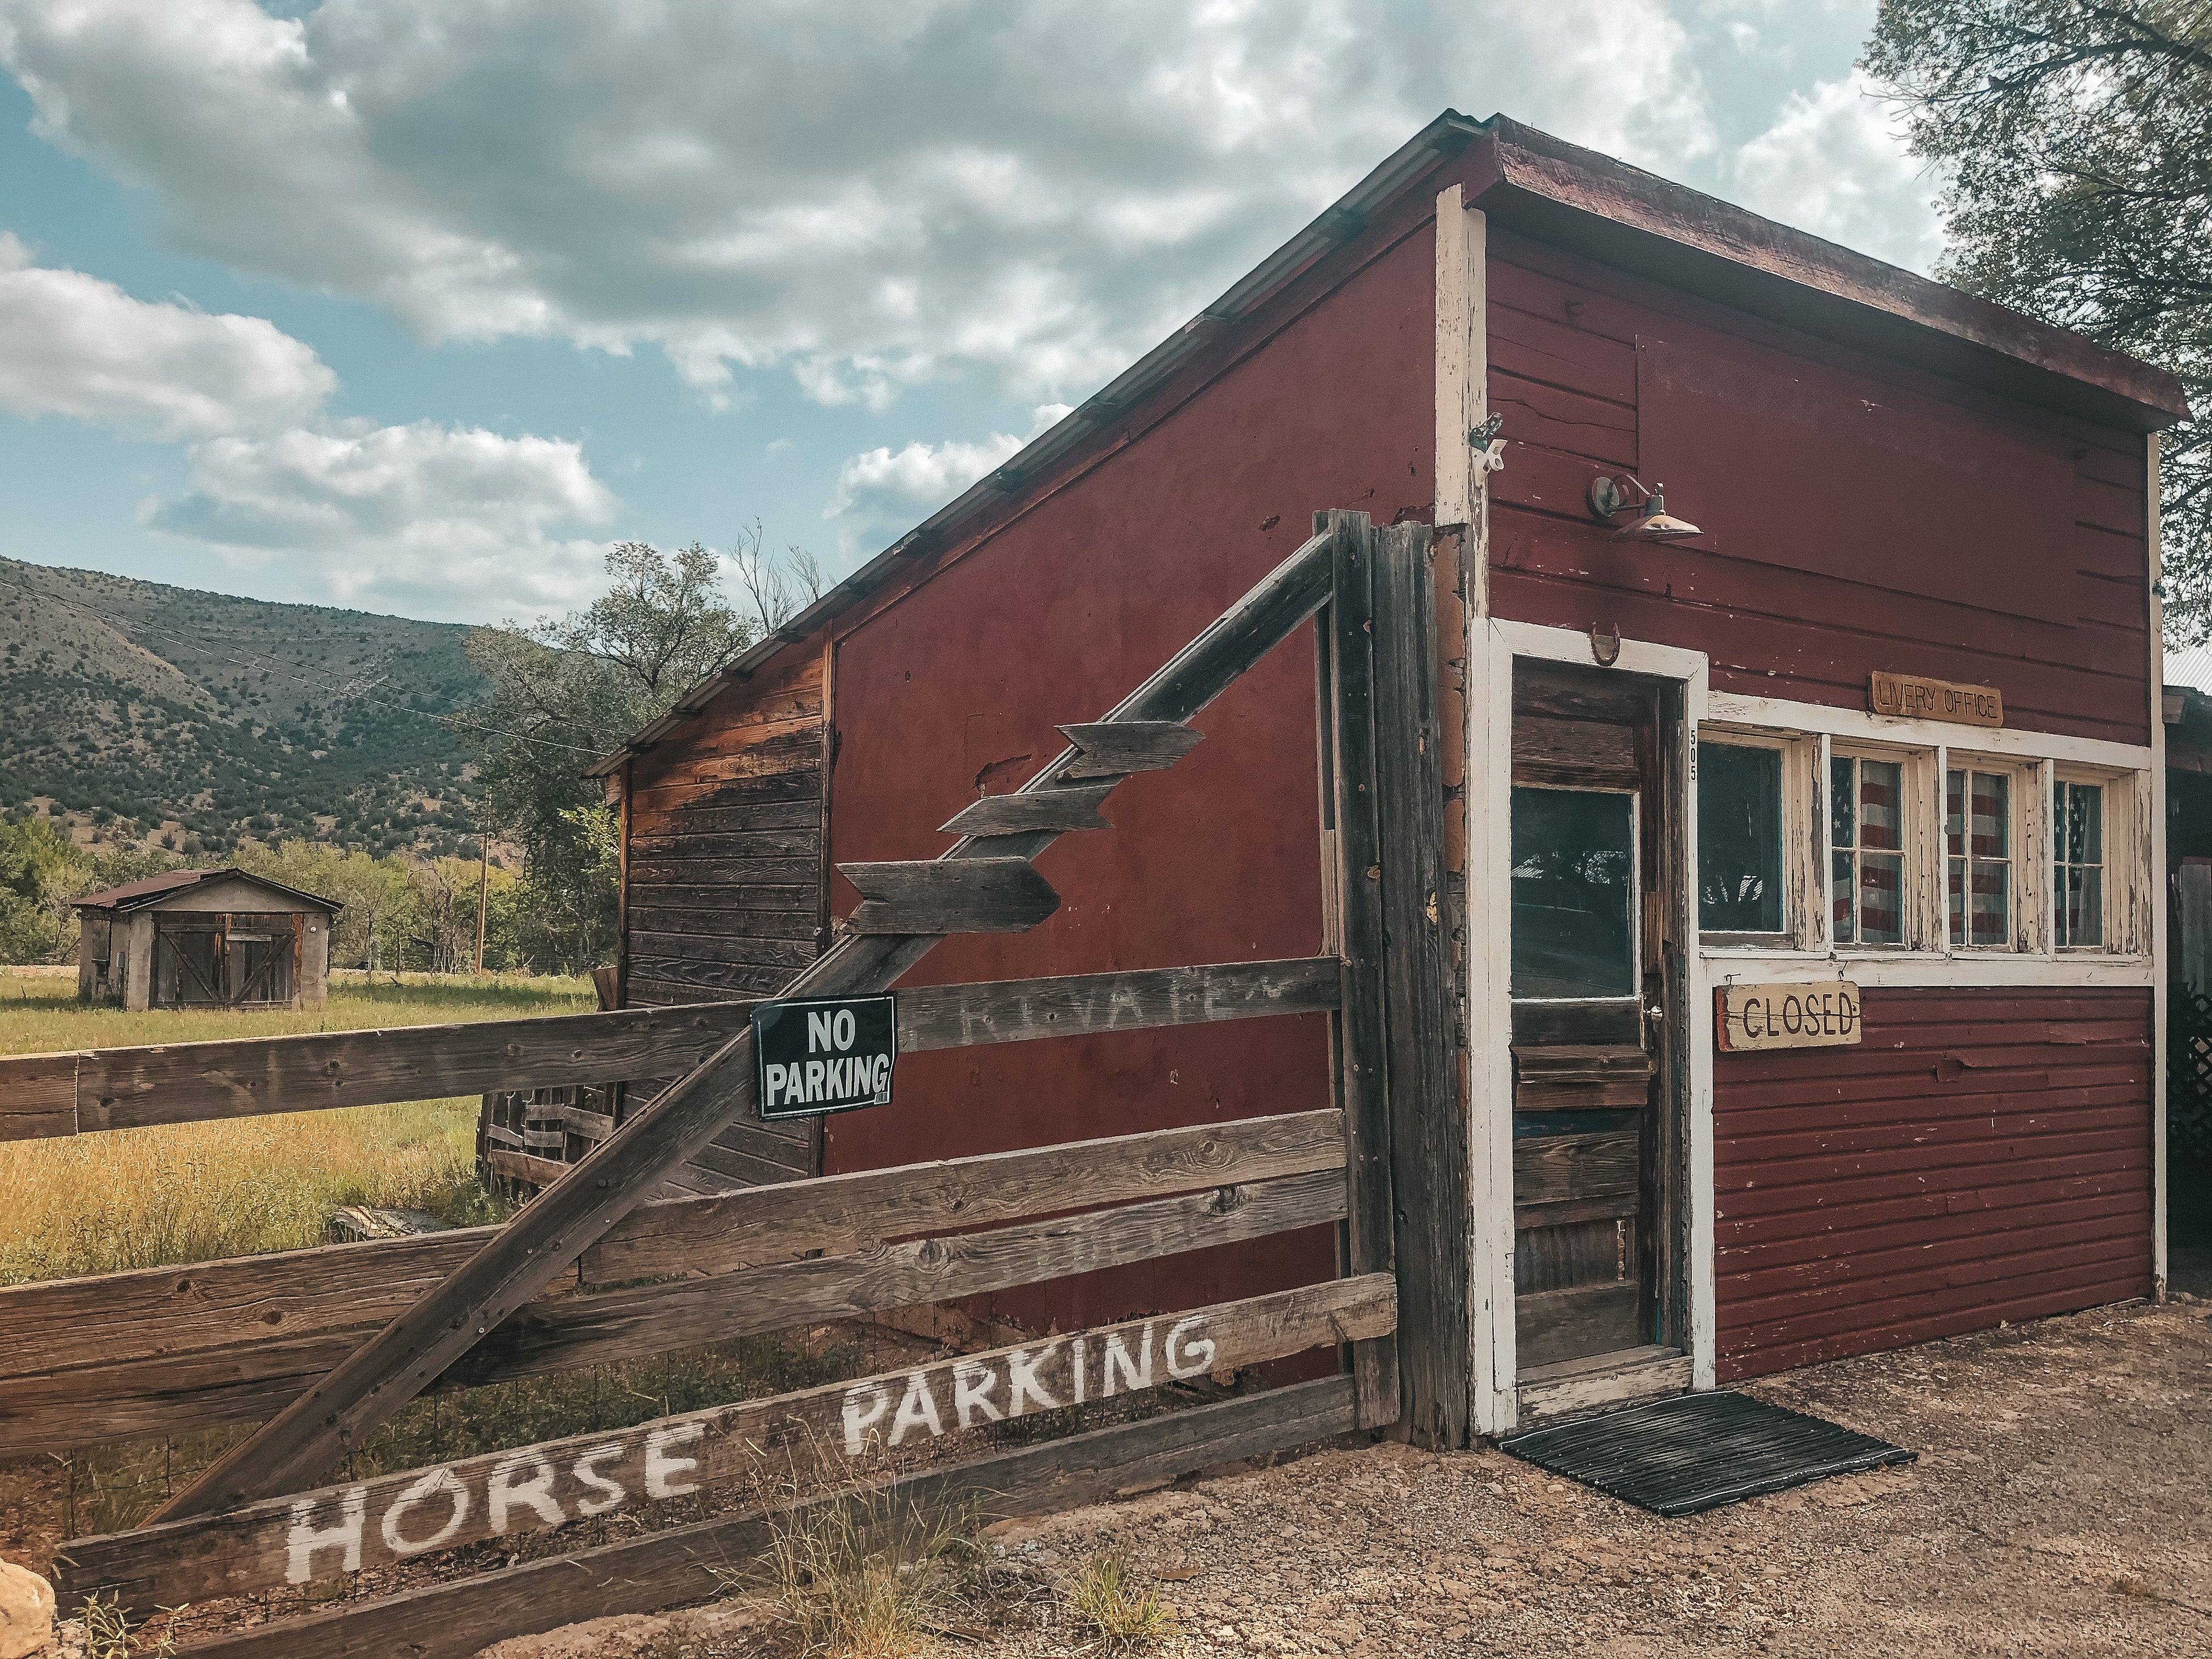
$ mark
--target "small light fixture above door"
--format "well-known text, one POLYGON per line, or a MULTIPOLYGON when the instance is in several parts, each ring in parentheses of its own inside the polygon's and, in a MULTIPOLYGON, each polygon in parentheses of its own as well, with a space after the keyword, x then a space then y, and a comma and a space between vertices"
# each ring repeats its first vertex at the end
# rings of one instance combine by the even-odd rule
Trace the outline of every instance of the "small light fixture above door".
POLYGON ((1601 521, 1611 524, 1624 512, 1635 512, 1638 517, 1613 532, 1616 539, 1661 542, 1674 541, 1703 534, 1699 527, 1666 513, 1662 483, 1648 489, 1632 475, 1624 474, 1619 478, 1603 475, 1593 480, 1588 494, 1592 512, 1601 521), (1627 492, 1632 489, 1641 499, 1632 500, 1627 492))

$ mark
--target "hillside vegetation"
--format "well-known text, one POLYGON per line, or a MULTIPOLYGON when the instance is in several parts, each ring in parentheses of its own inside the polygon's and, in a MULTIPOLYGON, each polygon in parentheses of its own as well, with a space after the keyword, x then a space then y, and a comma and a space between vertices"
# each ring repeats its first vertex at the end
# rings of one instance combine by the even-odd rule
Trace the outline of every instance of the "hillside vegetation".
POLYGON ((459 854, 477 815, 465 784, 474 774, 459 742, 434 720, 473 701, 484 687, 464 651, 465 628, 317 606, 270 603, 0 559, 0 806, 20 818, 34 811, 58 817, 76 839, 198 854, 224 853, 243 840, 297 836, 377 851, 459 854))

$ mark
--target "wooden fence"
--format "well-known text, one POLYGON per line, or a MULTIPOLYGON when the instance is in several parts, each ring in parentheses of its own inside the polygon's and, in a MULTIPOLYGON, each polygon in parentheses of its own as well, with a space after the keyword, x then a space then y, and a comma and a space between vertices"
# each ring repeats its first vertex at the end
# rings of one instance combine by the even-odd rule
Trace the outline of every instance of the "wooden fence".
MULTIPOLYGON (((763 1452, 812 1443, 844 1459, 1121 1395, 1146 1394, 1319 1347, 1342 1351, 1346 1374, 897 1473, 891 1493, 1020 1513, 1100 1498, 1132 1484, 1399 1419, 1403 1407, 1435 1429, 1465 1397, 1464 1280, 1449 1249, 1417 1265, 1400 1254, 1431 1227, 1430 1189, 1449 1186, 1450 1018, 1419 981, 1443 951, 1426 530, 1321 515, 1315 537, 1102 721, 1066 727, 1072 747, 1015 794, 977 802, 946 827, 964 838, 939 861, 844 867, 865 901, 794 995, 884 988, 950 932, 1026 930, 1058 906, 1030 860, 1060 832, 1107 829, 1097 805, 1129 773, 1170 766, 1199 739, 1183 723, 1318 611, 1331 954, 1316 957, 901 991, 898 1042, 905 1052, 1255 1017, 1327 1015, 1335 1103, 1325 1109, 809 1180, 695 1199, 644 1201, 665 1174, 755 1106, 748 1004, 54 1057, 20 1064, 44 1104, 11 1115, 22 1134, 668 1073, 679 1051, 693 1069, 607 1133, 505 1225, 0 1291, 0 1441, 25 1451, 262 1420, 137 1530, 65 1544, 56 1572, 67 1598, 107 1593, 131 1609, 266 1593, 682 1494, 756 1491, 763 1452), (316 1485, 361 1438, 416 1396, 950 1299, 1324 1224, 1341 1230, 1337 1279, 951 1358, 933 1365, 335 1486, 316 1485)), ((706 1595, 812 1504, 840 1501, 834 1477, 825 1497, 762 1504, 601 1547, 421 1585, 196 1640, 191 1654, 466 1656, 502 1636, 706 1595)))

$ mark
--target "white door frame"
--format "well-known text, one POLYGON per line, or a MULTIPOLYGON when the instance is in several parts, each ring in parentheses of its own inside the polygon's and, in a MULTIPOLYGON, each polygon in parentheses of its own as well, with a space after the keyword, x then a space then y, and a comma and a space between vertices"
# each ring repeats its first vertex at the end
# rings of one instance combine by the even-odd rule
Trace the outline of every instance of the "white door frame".
MULTIPOLYGON (((1471 1182, 1471 1389, 1479 1432, 1497 1435, 1518 1422, 1518 1368, 1514 1316, 1510 957, 1510 807, 1513 667, 1516 659, 1589 665, 1594 659, 1589 636, 1571 630, 1492 618, 1469 619, 1467 902, 1471 1182)), ((1711 1389, 1716 1382, 1712 1074, 1708 973, 1693 934, 1683 939, 1686 988, 1681 1034, 1689 1059, 1687 1100, 1667 1108, 1683 1110, 1682 1165, 1674 1172, 1687 1236, 1686 1329, 1694 1388, 1711 1389)), ((1684 717, 1669 738, 1685 748, 1674 774, 1685 781, 1684 798, 1663 805, 1682 817, 1678 866, 1667 874, 1692 918, 1697 876, 1695 742, 1708 691, 1709 664, 1703 653, 1623 638, 1614 670, 1680 684, 1684 717)))
MULTIPOLYGON (((1515 1320, 1510 969, 1512 679, 1515 658, 1583 664, 1594 660, 1590 638, 1572 630, 1492 618, 1487 574, 1490 468, 1467 436, 1487 417, 1486 219, 1454 185, 1436 198, 1436 525, 1440 532, 1462 528, 1465 612, 1466 1007, 1468 1063, 1470 1252, 1470 1393, 1475 1431, 1491 1436, 1511 1430, 1519 1418, 1515 1320)), ((1692 933, 1683 941, 1687 967, 1685 1022, 1690 1075, 1683 1139, 1686 1166, 1675 1173, 1688 1231, 1686 1333, 1695 1388, 1711 1389, 1716 1380, 1711 1030, 1698 1012, 1711 1002, 1707 969, 1692 933)), ((1681 867, 1671 873, 1693 918, 1696 884, 1695 736, 1706 711, 1710 666, 1705 653, 1623 637, 1615 668, 1682 684, 1684 719, 1674 739, 1688 746, 1674 775, 1685 780, 1686 799, 1667 805, 1682 815, 1681 867)))

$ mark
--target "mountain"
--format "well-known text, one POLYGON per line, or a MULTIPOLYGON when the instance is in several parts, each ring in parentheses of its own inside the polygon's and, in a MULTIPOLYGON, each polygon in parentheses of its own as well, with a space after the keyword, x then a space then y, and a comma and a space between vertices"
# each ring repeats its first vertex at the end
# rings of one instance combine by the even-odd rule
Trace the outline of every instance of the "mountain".
POLYGON ((246 838, 295 835, 387 852, 404 846, 451 854, 473 827, 466 784, 475 772, 460 744, 434 719, 474 700, 483 686, 462 650, 465 628, 324 607, 267 602, 0 559, 0 810, 42 810, 70 822, 78 837, 216 853, 246 838))

